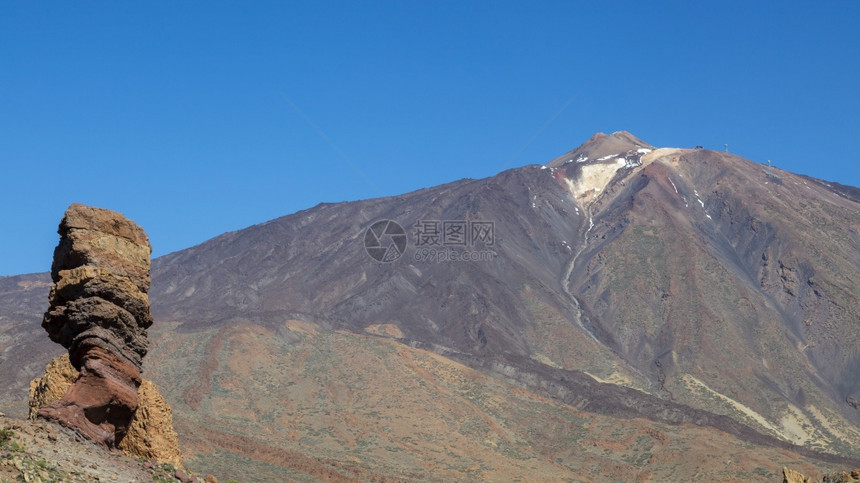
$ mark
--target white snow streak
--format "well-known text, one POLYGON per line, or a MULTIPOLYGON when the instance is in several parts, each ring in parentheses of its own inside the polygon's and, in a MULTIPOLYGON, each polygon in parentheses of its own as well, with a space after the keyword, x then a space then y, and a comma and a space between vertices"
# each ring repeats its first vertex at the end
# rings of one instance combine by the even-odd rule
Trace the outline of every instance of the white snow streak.
POLYGON ((672 185, 677 195, 678 194, 679 194, 678 190, 676 186, 673 181, 672 181, 670 177, 668 179, 672 185))

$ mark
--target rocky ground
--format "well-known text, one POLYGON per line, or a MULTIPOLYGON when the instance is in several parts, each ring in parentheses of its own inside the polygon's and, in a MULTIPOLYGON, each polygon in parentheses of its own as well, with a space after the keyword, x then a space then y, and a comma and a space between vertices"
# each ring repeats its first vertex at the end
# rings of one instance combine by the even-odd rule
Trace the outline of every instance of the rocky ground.
POLYGON ((0 482, 22 481, 27 482, 141 482, 205 481, 201 477, 176 468, 169 464, 158 464, 144 460, 138 460, 116 453, 109 452, 92 443, 70 430, 51 423, 8 418, 0 414, 0 482))
MULTIPOLYGON (((68 429, 51 423, 8 418, 0 413, 0 483, 16 481, 35 482, 200 482, 217 483, 217 479, 208 474, 205 478, 169 464, 159 464, 141 459, 135 459, 107 451, 68 429)), ((860 470, 827 474, 820 477, 807 477, 803 473, 787 468, 783 468, 783 483, 810 483, 820 481, 827 483, 847 483, 860 481, 860 470)))
POLYGON ((860 481, 860 468, 849 472, 845 471, 827 474, 823 475, 820 480, 810 477, 808 477, 797 471, 787 468, 783 468, 783 483, 812 483, 816 481, 820 481, 823 483, 849 483, 857 481, 860 481))

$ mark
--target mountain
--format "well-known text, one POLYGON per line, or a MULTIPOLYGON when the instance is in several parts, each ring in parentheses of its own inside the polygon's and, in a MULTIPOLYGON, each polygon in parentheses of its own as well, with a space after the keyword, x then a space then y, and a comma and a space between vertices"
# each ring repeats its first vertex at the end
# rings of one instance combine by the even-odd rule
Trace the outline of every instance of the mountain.
MULTIPOLYGON (((394 479, 531 478, 589 480, 599 473, 620 479, 689 479, 701 471, 721 479, 774 479, 786 465, 808 472, 859 465, 860 451, 860 208, 855 189, 765 167, 731 154, 702 149, 656 148, 626 132, 595 135, 580 147, 548 163, 509 170, 482 180, 463 180, 394 197, 327 204, 222 236, 153 261, 151 349, 144 368, 173 406, 176 427, 190 461, 245 478, 394 479)), ((3 408, 14 415, 27 383, 56 352, 37 325, 46 303, 47 276, 0 278, 0 379, 14 391, 0 397, 3 408)))
POLYGON ((604 161, 615 158, 620 154, 635 153, 641 154, 651 151, 655 147, 625 131, 620 131, 609 135, 602 133, 597 133, 577 148, 549 162, 546 166, 555 168, 573 162, 580 164, 585 163, 592 164, 596 161, 604 161))

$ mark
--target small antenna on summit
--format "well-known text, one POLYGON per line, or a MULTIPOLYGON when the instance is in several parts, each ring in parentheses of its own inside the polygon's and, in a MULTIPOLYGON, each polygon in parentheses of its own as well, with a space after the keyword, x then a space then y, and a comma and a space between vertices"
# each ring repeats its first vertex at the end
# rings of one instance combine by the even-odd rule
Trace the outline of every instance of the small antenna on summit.
POLYGON ((771 160, 767 160, 768 165, 767 176, 768 177, 772 177, 772 171, 771 160))
POLYGON ((726 144, 728 143, 724 144, 725 148, 725 152, 728 153, 728 144, 726 144))

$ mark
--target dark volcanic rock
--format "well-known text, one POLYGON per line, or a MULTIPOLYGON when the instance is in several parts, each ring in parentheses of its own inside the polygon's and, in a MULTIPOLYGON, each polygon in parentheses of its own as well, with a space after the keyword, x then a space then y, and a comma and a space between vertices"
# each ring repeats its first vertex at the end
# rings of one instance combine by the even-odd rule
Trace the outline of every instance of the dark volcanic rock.
POLYGON ((147 293, 150 282, 150 245, 144 231, 131 221, 112 211, 73 204, 67 211, 59 229, 61 240, 55 251, 51 277, 55 284, 50 293, 50 307, 41 322, 51 339, 69 350, 70 362, 81 374, 62 399, 40 410, 39 416, 80 431, 95 442, 114 448, 124 436, 138 404, 138 388, 141 384, 140 367, 147 350, 146 329, 152 324, 147 293))

